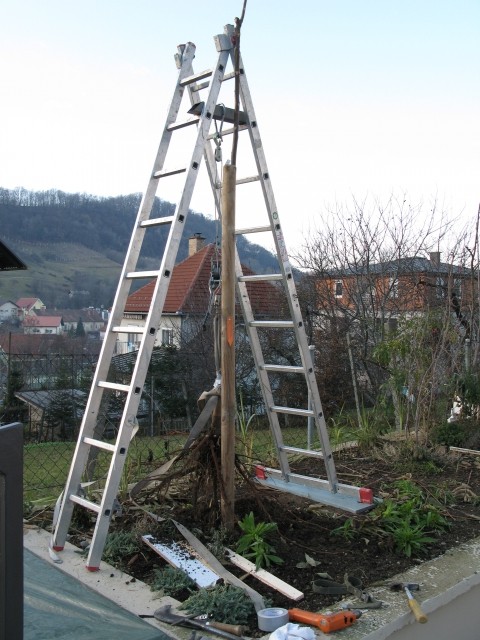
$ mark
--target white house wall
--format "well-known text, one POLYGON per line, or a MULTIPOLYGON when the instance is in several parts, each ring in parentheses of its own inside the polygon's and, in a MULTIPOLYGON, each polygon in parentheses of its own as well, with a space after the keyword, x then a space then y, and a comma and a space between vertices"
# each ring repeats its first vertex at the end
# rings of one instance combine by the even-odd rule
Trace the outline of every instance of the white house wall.
MULTIPOLYGON (((129 342, 129 337, 141 328, 145 328, 145 319, 141 319, 135 320, 122 318, 120 326, 125 328, 125 333, 119 332, 117 340, 117 354, 125 353, 137 349, 141 338, 141 333, 137 333, 135 340, 129 342)), ((173 344, 178 347, 180 346, 180 335, 182 327, 182 317, 174 315, 162 316, 161 322, 157 333, 154 346, 162 346, 162 330, 173 330, 173 344)))

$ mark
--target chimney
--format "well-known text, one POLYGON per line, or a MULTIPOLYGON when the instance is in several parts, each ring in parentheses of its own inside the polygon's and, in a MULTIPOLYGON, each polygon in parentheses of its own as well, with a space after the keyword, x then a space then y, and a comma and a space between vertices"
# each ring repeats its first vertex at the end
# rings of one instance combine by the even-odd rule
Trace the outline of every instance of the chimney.
POLYGON ((195 233, 189 238, 188 253, 188 257, 192 256, 199 251, 205 246, 205 237, 200 233, 195 233))
POLYGON ((440 267, 440 252, 430 252, 429 256, 431 264, 435 267, 438 268, 440 267))

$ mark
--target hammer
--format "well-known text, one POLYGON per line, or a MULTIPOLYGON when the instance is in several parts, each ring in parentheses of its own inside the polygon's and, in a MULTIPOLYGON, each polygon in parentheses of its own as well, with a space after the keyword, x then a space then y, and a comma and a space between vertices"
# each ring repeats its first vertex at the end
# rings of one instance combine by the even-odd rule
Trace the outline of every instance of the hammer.
POLYGON ((422 610, 420 605, 414 597, 411 592, 420 590, 420 587, 418 583, 403 583, 395 583, 390 586, 390 590, 397 591, 404 590, 407 596, 409 606, 413 613, 417 622, 422 623, 426 623, 428 619, 426 615, 422 610))

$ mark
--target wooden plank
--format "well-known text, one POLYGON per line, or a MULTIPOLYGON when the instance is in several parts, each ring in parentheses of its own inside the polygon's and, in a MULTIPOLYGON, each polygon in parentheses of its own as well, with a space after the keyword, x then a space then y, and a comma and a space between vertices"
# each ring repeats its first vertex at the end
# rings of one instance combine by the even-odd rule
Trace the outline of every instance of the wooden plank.
POLYGON ((231 550, 227 549, 226 552, 230 561, 244 571, 258 579, 265 584, 276 590, 292 600, 299 601, 304 598, 304 593, 289 585, 285 582, 272 574, 263 569, 256 569, 255 565, 247 559, 237 554, 231 550))
POLYGON ((194 580, 199 587, 209 587, 214 585, 221 579, 218 575, 206 566, 195 556, 194 551, 185 544, 174 542, 167 544, 160 543, 150 534, 142 536, 142 540, 171 565, 185 572, 188 576, 194 580))
POLYGON ((480 451, 471 449, 456 447, 451 446, 449 449, 450 452, 464 453, 467 454, 480 456, 480 451))

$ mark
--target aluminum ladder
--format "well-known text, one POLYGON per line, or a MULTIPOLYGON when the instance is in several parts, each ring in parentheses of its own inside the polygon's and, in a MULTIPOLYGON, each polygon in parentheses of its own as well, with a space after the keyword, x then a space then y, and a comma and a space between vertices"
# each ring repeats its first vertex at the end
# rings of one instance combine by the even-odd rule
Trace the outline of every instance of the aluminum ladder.
MULTIPOLYGON (((87 403, 51 542, 54 552, 64 548, 75 505, 96 514, 96 523, 86 563, 88 570, 97 571, 99 567, 130 443, 136 432, 136 417, 171 277, 201 162, 204 157, 215 200, 220 211, 220 184, 217 179, 215 152, 219 133, 210 133, 212 122, 219 119, 227 123, 232 112, 217 103, 223 83, 235 77, 234 65, 233 26, 227 25, 224 33, 214 37, 218 56, 216 67, 194 74, 193 64, 196 48, 192 42, 179 46, 175 58, 179 73, 148 185, 140 204, 87 403), (134 328, 141 338, 129 384, 120 384, 108 378, 118 334, 127 331, 121 324, 132 281, 156 281, 145 326, 134 328), (87 498, 81 485, 92 449, 104 452, 111 457, 101 501, 97 503, 87 498), (181 196, 172 215, 151 217, 160 180, 185 174, 181 196), (115 444, 103 439, 100 415, 107 391, 125 399, 115 444), (147 235, 158 228, 168 228, 166 245, 158 270, 143 270, 139 268, 142 246, 147 235), (166 169, 165 165, 172 138, 188 127, 195 131, 193 153, 184 167, 166 169), (178 118, 186 88, 190 104, 186 119, 178 118), (201 92, 206 88, 209 94, 202 101, 201 92), (233 71, 225 73, 230 62, 233 71)), ((236 252, 237 287, 242 310, 279 460, 280 470, 260 468, 256 480, 354 512, 359 512, 371 507, 364 490, 338 483, 297 295, 264 155, 257 123, 243 66, 240 59, 240 91, 243 109, 239 130, 248 131, 258 171, 257 176, 237 181, 238 185, 256 181, 261 183, 269 221, 264 227, 236 229, 238 235, 272 232, 279 261, 279 273, 253 276, 244 274, 236 252), (292 320, 256 320, 253 316, 247 289, 248 282, 263 281, 283 281, 292 320), (299 349, 300 366, 288 367, 264 363, 259 332, 270 328, 288 329, 294 332, 299 349), (303 374, 312 399, 312 409, 287 408, 275 404, 269 376, 283 372, 303 374), (284 445, 278 416, 283 413, 314 417, 321 444, 321 452, 284 445), (327 481, 291 474, 288 458, 291 453, 313 455, 325 463, 327 481)), ((233 128, 222 132, 222 137, 234 132, 233 128)))

